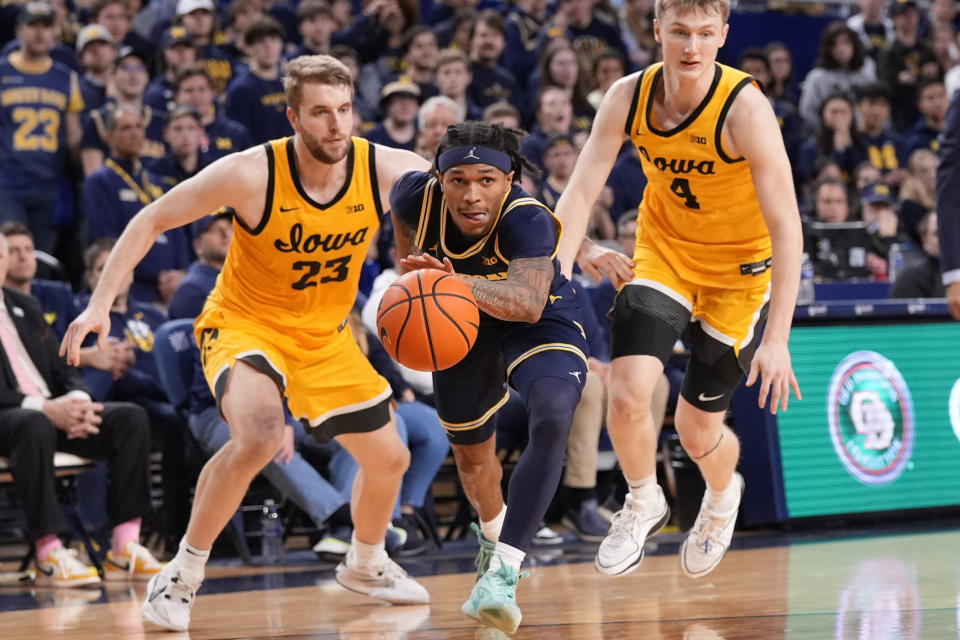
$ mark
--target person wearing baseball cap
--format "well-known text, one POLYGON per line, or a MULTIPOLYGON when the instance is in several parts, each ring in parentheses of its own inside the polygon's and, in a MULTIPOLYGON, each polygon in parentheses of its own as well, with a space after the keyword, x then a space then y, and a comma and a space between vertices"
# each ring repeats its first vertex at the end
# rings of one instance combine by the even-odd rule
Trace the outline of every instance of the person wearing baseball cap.
POLYGON ((178 0, 174 25, 184 27, 198 53, 198 60, 204 65, 212 80, 215 93, 222 93, 237 73, 236 61, 231 55, 214 45, 214 37, 218 32, 214 4, 212 0, 178 0))
POLYGON ((78 60, 84 72, 80 79, 80 87, 86 110, 94 109, 105 103, 107 99, 106 89, 113 72, 117 51, 113 37, 107 28, 103 25, 94 23, 83 27, 79 32, 76 43, 76 52, 78 60))
POLYGON ((198 58, 198 53, 187 30, 182 26, 171 26, 163 31, 160 40, 163 69, 162 73, 153 78, 144 93, 144 103, 159 112, 169 111, 174 106, 173 97, 174 90, 173 83, 177 73, 183 68, 196 62, 198 58))
POLYGON ((52 251, 56 240, 56 229, 52 223, 52 204, 58 181, 62 178, 67 147, 74 148, 80 136, 80 115, 83 105, 76 72, 50 57, 55 44, 54 29, 54 12, 47 3, 29 2, 21 9, 17 19, 16 34, 20 44, 18 48, 0 61, 0 73, 4 87, 0 123, 0 184, 0 223, 11 220, 27 223, 33 235, 36 248, 48 252, 52 251), (24 126, 28 119, 34 123, 28 127, 24 126))
POLYGON ((85 119, 81 144, 81 161, 85 175, 88 176, 102 166, 109 151, 106 133, 106 123, 108 114, 120 104, 132 105, 141 109, 145 138, 139 154, 140 159, 148 165, 162 157, 167 152, 163 140, 165 112, 156 113, 152 108, 143 105, 143 96, 149 77, 144 55, 132 48, 124 46, 119 49, 111 78, 114 95, 101 106, 89 112, 89 117, 85 119))
POLYGON ((380 107, 385 116, 383 122, 369 131, 365 137, 372 142, 399 149, 414 150, 417 130, 416 121, 421 95, 419 87, 411 81, 402 78, 385 85, 381 90, 380 107))
POLYGON ((196 46, 201 47, 211 44, 212 36, 215 26, 215 7, 212 0, 178 0, 176 8, 175 22, 185 28, 196 46))

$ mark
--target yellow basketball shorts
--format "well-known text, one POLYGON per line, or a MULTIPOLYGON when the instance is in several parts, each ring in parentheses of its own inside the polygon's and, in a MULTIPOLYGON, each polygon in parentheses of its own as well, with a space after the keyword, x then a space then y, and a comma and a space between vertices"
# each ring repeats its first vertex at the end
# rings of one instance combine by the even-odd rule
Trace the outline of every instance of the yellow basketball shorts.
POLYGON ((349 326, 345 325, 320 347, 307 350, 299 347, 295 332, 283 333, 222 309, 208 307, 196 321, 195 331, 201 354, 203 372, 219 406, 228 389, 229 375, 237 360, 241 360, 270 377, 287 398, 290 411, 318 441, 323 442, 339 434, 372 431, 387 423, 392 392, 387 380, 378 374, 357 345, 349 326))
POLYGON ((651 248, 639 245, 635 253, 634 279, 619 290, 614 306, 611 351, 611 358, 633 355, 648 355, 658 358, 666 366, 679 339, 689 342, 691 355, 682 392, 685 398, 693 400, 693 404, 708 411, 718 411, 725 408, 742 375, 748 371, 766 319, 770 294, 770 270, 756 276, 748 275, 750 286, 738 289, 714 287, 690 282, 680 278, 661 255, 651 248))

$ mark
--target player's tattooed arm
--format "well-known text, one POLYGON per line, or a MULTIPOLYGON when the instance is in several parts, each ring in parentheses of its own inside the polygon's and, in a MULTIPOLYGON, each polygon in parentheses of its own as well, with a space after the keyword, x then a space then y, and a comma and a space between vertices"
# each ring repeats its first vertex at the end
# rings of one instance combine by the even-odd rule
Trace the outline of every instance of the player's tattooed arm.
MULTIPOLYGON (((392 217, 393 221, 394 232, 398 260, 412 255, 417 256, 422 255, 423 251, 415 242, 416 230, 412 228, 394 214, 392 217)), ((404 273, 410 270, 398 262, 396 267, 399 273, 404 273)))
POLYGON ((467 280, 480 309, 491 316, 507 321, 528 322, 532 323, 538 321, 544 308, 554 275, 554 267, 552 259, 547 256, 529 258, 518 258, 510 262, 506 281, 490 281, 472 278, 467 280))

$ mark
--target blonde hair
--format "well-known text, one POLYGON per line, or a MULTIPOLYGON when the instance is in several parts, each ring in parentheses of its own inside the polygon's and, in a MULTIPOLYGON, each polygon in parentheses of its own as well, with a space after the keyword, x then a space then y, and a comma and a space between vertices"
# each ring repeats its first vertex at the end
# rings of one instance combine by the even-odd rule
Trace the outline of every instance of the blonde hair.
POLYGON ((315 83, 336 86, 343 86, 349 89, 352 96, 354 89, 351 73, 348 68, 339 60, 327 55, 307 55, 297 57, 288 63, 283 83, 286 94, 287 103, 294 111, 298 110, 302 98, 303 86, 309 83, 315 83))
POLYGON ((729 17, 731 9, 731 0, 656 0, 654 7, 654 15, 659 21, 666 11, 672 9, 678 14, 699 9, 705 13, 718 12, 721 17, 723 22, 726 23, 729 17))

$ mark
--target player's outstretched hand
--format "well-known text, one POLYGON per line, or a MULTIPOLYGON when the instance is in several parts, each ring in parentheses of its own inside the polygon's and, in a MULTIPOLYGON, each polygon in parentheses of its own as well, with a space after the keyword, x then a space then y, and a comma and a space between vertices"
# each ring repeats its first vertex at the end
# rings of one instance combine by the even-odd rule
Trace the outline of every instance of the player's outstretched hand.
POLYGON ((788 404, 791 388, 797 400, 803 400, 798 383, 792 368, 791 358, 787 344, 778 342, 770 343, 762 341, 754 356, 746 385, 751 387, 759 378, 761 382, 758 397, 758 405, 762 410, 765 406, 769 395, 770 402, 769 411, 775 415, 781 405, 785 412, 788 408, 788 404))
POLYGON ((452 263, 449 259, 445 257, 442 262, 431 255, 427 254, 422 254, 418 255, 411 255, 400 260, 402 266, 407 270, 415 270, 427 268, 441 270, 451 274, 455 273, 452 263))
POLYGON ((577 262, 585 273, 598 282, 602 281, 604 277, 609 278, 612 284, 617 288, 633 279, 633 271, 634 263, 629 257, 620 252, 600 245, 589 240, 585 239, 577 256, 577 262))
POLYGON ((80 353, 83 342, 87 335, 93 332, 98 334, 97 343, 98 348, 103 349, 107 347, 110 328, 110 322, 109 313, 88 307, 69 325, 59 350, 59 356, 66 356, 67 363, 76 366, 80 366, 80 353))

